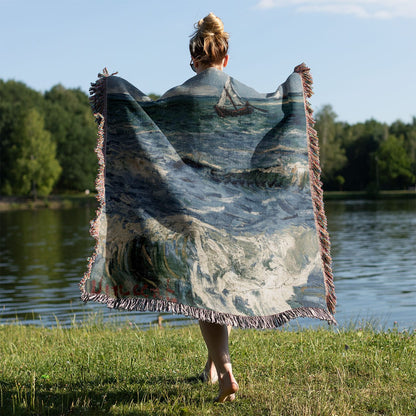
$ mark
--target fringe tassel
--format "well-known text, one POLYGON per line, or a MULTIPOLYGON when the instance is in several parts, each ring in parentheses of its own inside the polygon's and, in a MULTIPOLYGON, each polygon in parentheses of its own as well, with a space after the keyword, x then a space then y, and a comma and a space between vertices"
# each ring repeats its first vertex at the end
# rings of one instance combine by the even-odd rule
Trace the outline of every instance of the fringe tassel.
POLYGON ((313 94, 312 88, 313 82, 310 69, 303 63, 295 67, 294 72, 298 73, 301 77, 303 86, 306 115, 308 143, 309 163, 311 187, 311 192, 314 210, 315 221, 318 232, 319 241, 326 293, 326 301, 328 309, 333 315, 335 313, 336 297, 331 264, 330 245, 329 235, 327 231, 327 221, 324 209, 322 183, 320 179, 321 171, 319 160, 319 143, 317 133, 314 127, 313 111, 308 100, 313 94))
MULTIPOLYGON (((99 203, 95 218, 90 224, 90 235, 96 240, 94 254, 88 260, 87 270, 83 278, 80 283, 80 289, 82 293, 82 297, 86 294, 85 287, 85 283, 90 277, 93 265, 97 255, 100 224, 101 215, 105 207, 105 133, 106 101, 105 97, 106 91, 106 79, 109 75, 107 68, 103 68, 103 73, 99 73, 97 81, 91 84, 90 91, 90 103, 97 125, 98 123, 97 144, 95 150, 97 155, 99 168, 95 182, 97 193, 96 197, 99 203)), ((116 72, 110 75, 118 74, 116 72)))
POLYGON ((98 235, 100 227, 99 221, 102 213, 105 208, 105 165, 106 105, 106 77, 111 76, 105 67, 103 73, 98 75, 98 80, 90 86, 90 102, 98 127, 98 134, 96 152, 99 164, 99 169, 96 181, 97 197, 100 205, 97 211, 95 220, 91 222, 90 234, 96 239, 94 254, 89 260, 87 270, 80 284, 81 298, 84 302, 93 301, 106 304, 109 308, 133 311, 143 311, 166 312, 180 314, 204 321, 243 328, 270 329, 277 328, 296 318, 314 318, 326 321, 330 324, 338 324, 331 313, 335 313, 335 297, 331 267, 331 258, 329 252, 329 238, 326 229, 326 218, 323 209, 322 191, 320 179, 319 150, 317 135, 313 127, 312 109, 306 99, 312 95, 312 80, 307 67, 303 64, 294 69, 302 76, 307 116, 307 126, 312 184, 312 196, 314 203, 315 217, 320 237, 320 244, 324 269, 327 303, 330 313, 321 308, 304 307, 291 309, 278 314, 267 316, 245 316, 222 313, 164 300, 141 298, 128 298, 120 299, 112 298, 103 293, 97 294, 87 293, 85 289, 85 282, 90 278, 91 272, 98 250, 98 235))
POLYGON ((312 308, 304 307, 292 309, 278 314, 267 316, 254 316, 254 317, 222 313, 164 300, 141 298, 114 299, 109 297, 105 294, 89 294, 84 292, 81 297, 84 302, 93 301, 106 304, 110 309, 122 309, 130 311, 142 311, 165 312, 184 315, 196 319, 228 326, 229 325, 246 329, 250 328, 257 329, 272 329, 277 328, 296 318, 314 318, 327 321, 331 324, 337 324, 333 316, 322 308, 312 308))

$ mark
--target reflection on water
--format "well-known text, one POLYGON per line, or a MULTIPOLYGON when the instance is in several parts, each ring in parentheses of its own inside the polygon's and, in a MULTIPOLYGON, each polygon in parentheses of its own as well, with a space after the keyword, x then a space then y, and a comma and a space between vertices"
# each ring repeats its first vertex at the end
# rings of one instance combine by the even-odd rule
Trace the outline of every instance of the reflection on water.
MULTIPOLYGON (((73 319, 82 320, 92 312, 102 312, 106 319, 116 316, 145 325, 157 321, 157 313, 137 313, 108 310, 105 306, 93 303, 83 304, 79 299, 79 282, 86 268, 87 257, 91 256, 94 242, 88 232, 90 219, 94 216, 94 208, 81 207, 75 209, 2 212, 0 216, 0 274, 1 278, 0 293, 0 323, 9 322, 18 318, 29 323, 54 325, 57 319, 63 325, 69 325, 73 319)), ((330 201, 326 203, 329 230, 332 242, 333 263, 338 301, 336 318, 341 325, 364 319, 378 322, 385 327, 393 327, 395 320, 401 328, 416 328, 416 200, 386 200, 382 201, 330 201)), ((163 317, 173 325, 188 323, 187 319, 173 315, 167 314, 163 317)), ((299 319, 299 324, 308 325, 310 320, 299 319)))
MULTIPOLYGON (((103 312, 105 319, 120 318, 124 321, 128 319, 144 324, 157 321, 157 313, 142 314, 108 310, 105 306, 93 303, 83 304, 80 300, 79 283, 86 269, 87 258, 92 255, 94 240, 89 235, 89 222, 95 215, 94 208, 81 207, 81 208, 62 210, 14 211, 0 213, 0 274, 1 278, 0 293, 0 322, 23 320, 27 323, 54 325, 57 319, 63 326, 69 325, 75 316, 76 320, 84 320, 94 312, 103 312)), ((177 325, 185 320, 177 316, 169 315, 164 318, 177 325)))
POLYGON ((334 201, 327 204, 329 230, 332 238, 333 265, 338 299, 338 321, 354 321, 358 318, 378 321, 387 327, 393 327, 395 320, 401 328, 416 327, 416 200, 359 201, 334 201))

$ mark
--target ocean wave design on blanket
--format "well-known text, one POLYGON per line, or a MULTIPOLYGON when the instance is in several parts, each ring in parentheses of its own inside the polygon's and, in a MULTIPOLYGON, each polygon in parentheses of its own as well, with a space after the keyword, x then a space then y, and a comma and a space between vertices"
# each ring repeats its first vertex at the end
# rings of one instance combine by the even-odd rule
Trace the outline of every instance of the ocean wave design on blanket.
POLYGON ((90 298, 128 309, 154 309, 173 310, 214 321, 221 315, 252 318, 274 316, 293 310, 322 310, 321 319, 334 320, 328 313, 320 247, 311 193, 307 124, 301 75, 294 73, 274 94, 259 95, 218 70, 208 70, 202 78, 197 76, 154 102, 126 81, 114 76, 105 78, 105 143, 103 147, 105 162, 105 201, 95 223, 97 247, 89 272, 83 282, 83 291, 90 298), (241 112, 230 110, 219 113, 217 107, 226 88, 231 87, 233 93, 242 97, 241 112))

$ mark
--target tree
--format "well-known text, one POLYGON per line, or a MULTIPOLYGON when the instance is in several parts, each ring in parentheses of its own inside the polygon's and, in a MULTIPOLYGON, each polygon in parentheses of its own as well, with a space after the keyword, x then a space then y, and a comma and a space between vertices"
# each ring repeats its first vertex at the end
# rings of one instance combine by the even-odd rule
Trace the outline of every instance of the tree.
POLYGON ((149 92, 148 97, 155 101, 156 100, 158 100, 161 96, 158 94, 154 93, 150 93, 149 92))
POLYGON ((377 174, 375 154, 381 142, 387 138, 388 134, 388 126, 375 120, 369 120, 364 123, 359 123, 350 127, 346 133, 344 140, 348 162, 342 171, 342 175, 346 180, 345 189, 354 190, 377 189, 377 174))
POLYGON ((12 80, 5 82, 0 79, 0 193, 8 195, 13 193, 13 185, 15 182, 14 174, 15 156, 13 153, 17 144, 13 142, 16 136, 12 137, 14 130, 18 129, 23 116, 30 108, 35 108, 42 112, 43 104, 43 97, 41 93, 33 90, 21 82, 17 82, 12 80))
POLYGON ((403 137, 399 138, 391 135, 383 142, 382 142, 376 154, 376 159, 378 164, 378 168, 380 180, 380 184, 386 189, 405 188, 416 181, 411 169, 412 165, 412 160, 406 151, 403 144, 403 137))
POLYGON ((394 136, 403 138, 403 147, 405 148, 406 152, 412 161, 412 174, 416 176, 416 117, 413 117, 412 122, 408 124, 406 124, 399 120, 393 123, 388 131, 394 136))
POLYGON ((17 106, 7 102, 0 102, 0 190, 1 194, 12 195, 12 187, 11 182, 13 182, 12 173, 13 165, 14 163, 11 150, 13 144, 11 140, 11 134, 14 129, 17 119, 16 115, 20 115, 20 111, 17 106))
POLYGON ((13 145, 12 150, 14 157, 13 176, 14 180, 12 184, 14 194, 31 194, 35 198, 39 195, 45 196, 50 193, 61 172, 61 168, 56 158, 56 145, 52 142, 50 133, 44 129, 44 119, 36 109, 31 109, 26 114, 22 114, 17 128, 13 131, 11 136, 13 145))
POLYGON ((80 191, 93 188, 97 170, 97 160, 94 151, 96 144, 97 130, 90 107, 87 95, 78 89, 67 89, 60 85, 56 85, 49 91, 45 93, 45 104, 46 108, 45 123, 47 129, 51 132, 53 139, 57 145, 57 158, 62 168, 62 174, 57 185, 60 190, 76 190, 80 191))
POLYGON ((344 129, 343 123, 336 122, 337 114, 335 113, 330 105, 325 105, 317 114, 315 127, 318 133, 320 148, 320 162, 322 170, 322 179, 327 188, 339 186, 339 173, 348 161, 345 155, 345 150, 342 146, 342 133, 344 129))

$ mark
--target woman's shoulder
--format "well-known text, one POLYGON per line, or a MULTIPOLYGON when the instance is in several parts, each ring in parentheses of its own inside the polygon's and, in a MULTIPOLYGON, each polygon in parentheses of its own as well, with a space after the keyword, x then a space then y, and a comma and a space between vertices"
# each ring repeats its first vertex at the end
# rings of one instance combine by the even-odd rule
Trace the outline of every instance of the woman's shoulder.
POLYGON ((226 81, 227 75, 223 73, 223 72, 213 68, 208 68, 208 69, 192 77, 180 85, 170 89, 162 95, 160 99, 170 98, 176 96, 215 96, 220 95, 226 81))
POLYGON ((237 80, 233 78, 231 78, 231 82, 233 86, 237 92, 240 96, 249 99, 257 99, 266 98, 266 94, 257 92, 256 90, 237 80))
POLYGON ((266 94, 261 94, 246 85, 231 77, 226 73, 215 68, 208 68, 208 69, 193 77, 184 82, 183 84, 172 88, 162 95, 161 99, 165 99, 177 96, 220 96, 227 83, 230 82, 235 90, 241 97, 247 98, 264 98, 266 94))

